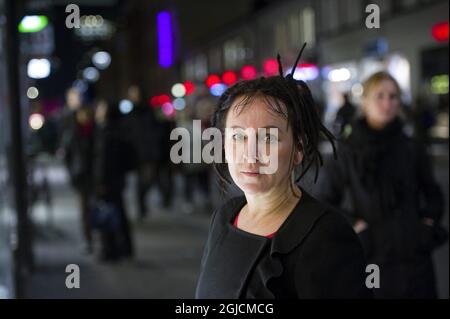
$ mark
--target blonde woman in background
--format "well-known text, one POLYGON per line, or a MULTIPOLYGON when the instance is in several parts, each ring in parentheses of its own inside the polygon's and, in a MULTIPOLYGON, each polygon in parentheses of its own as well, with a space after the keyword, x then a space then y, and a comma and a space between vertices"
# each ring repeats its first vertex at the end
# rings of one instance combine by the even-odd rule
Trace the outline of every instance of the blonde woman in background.
POLYGON ((362 103, 362 116, 352 123, 350 133, 341 140, 338 149, 338 160, 330 163, 320 180, 317 196, 330 204, 343 208, 344 194, 348 194, 350 207, 346 212, 361 240, 369 263, 377 264, 380 269, 380 288, 375 290, 375 296, 382 298, 436 298, 435 278, 431 256, 432 250, 445 241, 447 233, 439 225, 444 206, 442 192, 433 177, 430 161, 424 148, 405 134, 403 128, 404 124, 400 116, 401 108, 401 90, 395 79, 386 72, 378 72, 369 77, 365 82, 362 103))

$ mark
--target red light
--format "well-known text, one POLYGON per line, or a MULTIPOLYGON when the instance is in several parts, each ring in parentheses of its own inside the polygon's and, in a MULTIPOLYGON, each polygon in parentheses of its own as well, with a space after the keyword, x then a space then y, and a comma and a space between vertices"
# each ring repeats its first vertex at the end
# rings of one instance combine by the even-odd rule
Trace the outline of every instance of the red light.
POLYGON ((237 82, 238 78, 235 72, 231 71, 227 71, 223 73, 222 78, 223 83, 229 86, 230 86, 237 82))
POLYGON ((302 63, 297 66, 300 68, 316 68, 317 66, 315 64, 309 63, 302 63))
POLYGON ((218 75, 212 74, 213 75, 209 75, 206 80, 206 84, 209 90, 209 88, 210 88, 215 84, 221 83, 219 82, 221 81, 218 75))
POLYGON ((432 35, 435 40, 439 42, 443 42, 448 41, 449 37, 449 22, 447 21, 448 22, 444 22, 436 24, 432 27, 432 35))
POLYGON ((149 103, 151 107, 156 108, 161 106, 164 104, 169 102, 170 103, 171 101, 169 96, 165 94, 161 94, 163 95, 154 96, 150 99, 149 103))
POLYGON ((186 95, 189 95, 193 93, 195 89, 195 86, 193 82, 189 81, 185 81, 183 84, 185 87, 186 91, 186 95))
POLYGON ((263 65, 264 75, 267 76, 274 76, 278 74, 278 63, 276 59, 268 59, 264 61, 263 65))
POLYGON ((154 96, 150 99, 149 103, 152 108, 155 108, 159 106, 159 96, 154 96))
POLYGON ((255 67, 248 65, 246 66, 244 66, 241 70, 241 75, 242 79, 247 80, 251 80, 257 77, 257 71, 255 67))
POLYGON ((160 105, 162 105, 166 103, 170 103, 171 101, 170 97, 168 95, 164 94, 163 94, 158 97, 159 106, 160 105))

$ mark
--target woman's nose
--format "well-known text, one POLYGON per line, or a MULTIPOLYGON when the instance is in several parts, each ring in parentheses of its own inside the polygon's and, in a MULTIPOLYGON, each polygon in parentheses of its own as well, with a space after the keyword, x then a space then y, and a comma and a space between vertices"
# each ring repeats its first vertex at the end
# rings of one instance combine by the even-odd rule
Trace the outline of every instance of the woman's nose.
POLYGON ((243 159, 248 163, 254 163, 258 162, 260 157, 259 154, 257 139, 255 137, 249 136, 248 137, 247 141, 244 146, 243 159))

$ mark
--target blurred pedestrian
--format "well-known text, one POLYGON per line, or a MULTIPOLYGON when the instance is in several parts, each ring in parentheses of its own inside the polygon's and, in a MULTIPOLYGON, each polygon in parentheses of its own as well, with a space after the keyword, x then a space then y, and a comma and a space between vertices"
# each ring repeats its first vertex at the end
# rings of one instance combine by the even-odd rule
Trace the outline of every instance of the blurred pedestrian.
POLYGON ((132 85, 128 90, 128 97, 134 106, 133 111, 127 121, 127 133, 133 148, 133 154, 135 163, 135 167, 137 178, 137 193, 138 215, 140 219, 145 218, 150 211, 146 199, 147 194, 157 178, 157 163, 161 156, 161 150, 159 142, 161 133, 161 129, 158 125, 156 118, 152 109, 144 102, 141 90, 137 85, 132 85))
POLYGON ((339 137, 341 137, 345 130, 347 126, 352 122, 356 112, 355 106, 351 103, 349 93, 347 92, 342 95, 343 103, 340 107, 336 115, 334 126, 334 134, 339 137))
POLYGON ((345 195, 349 193, 350 205, 346 212, 363 244, 368 262, 380 266, 381 287, 375 290, 375 296, 382 298, 436 298, 436 289, 434 271, 431 256, 432 251, 446 239, 446 231, 439 227, 444 205, 442 192, 434 179, 430 161, 424 148, 404 133, 404 124, 401 118, 401 93, 399 85, 393 77, 385 72, 378 72, 369 77, 365 82, 362 103, 363 116, 352 124, 351 133, 340 142, 338 148, 338 161, 332 161, 323 174, 316 195, 334 206, 343 207, 345 195))
POLYGON ((81 208, 81 222, 85 245, 84 250, 88 253, 93 252, 92 237, 92 231, 90 221, 90 213, 91 209, 90 205, 93 192, 93 178, 92 180, 93 173, 92 169, 93 165, 94 129, 94 116, 92 108, 89 106, 81 104, 81 98, 78 92, 73 90, 68 90, 67 99, 67 103, 63 121, 62 143, 61 147, 63 151, 65 163, 70 177, 71 183, 75 189, 78 195, 81 208))
POLYGON ((116 261, 122 258, 131 258, 134 254, 133 244, 130 223, 129 223, 124 202, 125 177, 130 167, 130 159, 129 155, 132 147, 127 141, 123 130, 122 121, 122 116, 116 103, 102 103, 97 106, 96 115, 97 125, 95 151, 95 162, 96 210, 95 220, 104 224, 100 225, 101 237, 101 259, 107 261, 116 261), (106 216, 98 216, 102 211, 103 207, 107 207, 106 216), (100 218, 103 218, 107 220, 98 221, 100 218))
POLYGON ((156 144, 160 146, 159 152, 159 156, 157 162, 157 166, 158 178, 157 182, 160 190, 162 194, 163 204, 163 208, 170 208, 173 202, 174 188, 174 166, 170 158, 170 150, 173 143, 170 139, 170 135, 172 131, 176 126, 174 118, 167 118, 165 119, 160 119, 157 127, 159 127, 158 131, 160 132, 158 136, 159 142, 156 144))

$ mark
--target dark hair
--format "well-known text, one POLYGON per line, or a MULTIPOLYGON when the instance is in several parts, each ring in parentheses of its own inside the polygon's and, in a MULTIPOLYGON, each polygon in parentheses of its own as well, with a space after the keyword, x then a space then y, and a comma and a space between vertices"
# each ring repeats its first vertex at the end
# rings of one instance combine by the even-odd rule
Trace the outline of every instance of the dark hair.
MULTIPOLYGON (((319 166, 323 164, 322 156, 319 151, 319 143, 322 134, 332 144, 334 155, 335 153, 334 136, 322 124, 311 93, 305 82, 301 81, 296 81, 289 74, 286 78, 282 76, 262 77, 258 79, 247 81, 242 81, 227 89, 220 98, 212 119, 212 126, 219 128, 224 136, 225 124, 226 118, 229 110, 238 97, 243 97, 242 101, 237 106, 241 111, 252 101, 256 98, 262 98, 271 111, 286 118, 289 125, 293 132, 294 144, 303 152, 302 168, 301 172, 295 180, 296 183, 304 176, 311 166, 315 166, 316 170, 315 175, 315 182, 317 179, 319 166)), ((221 163, 214 163, 214 168, 219 178, 219 184, 222 191, 226 191, 226 186, 231 184, 231 182, 226 164, 223 157, 221 163)), ((297 176, 297 167, 294 167, 297 176)), ((291 167, 292 165, 292 155, 291 157, 291 167)))

